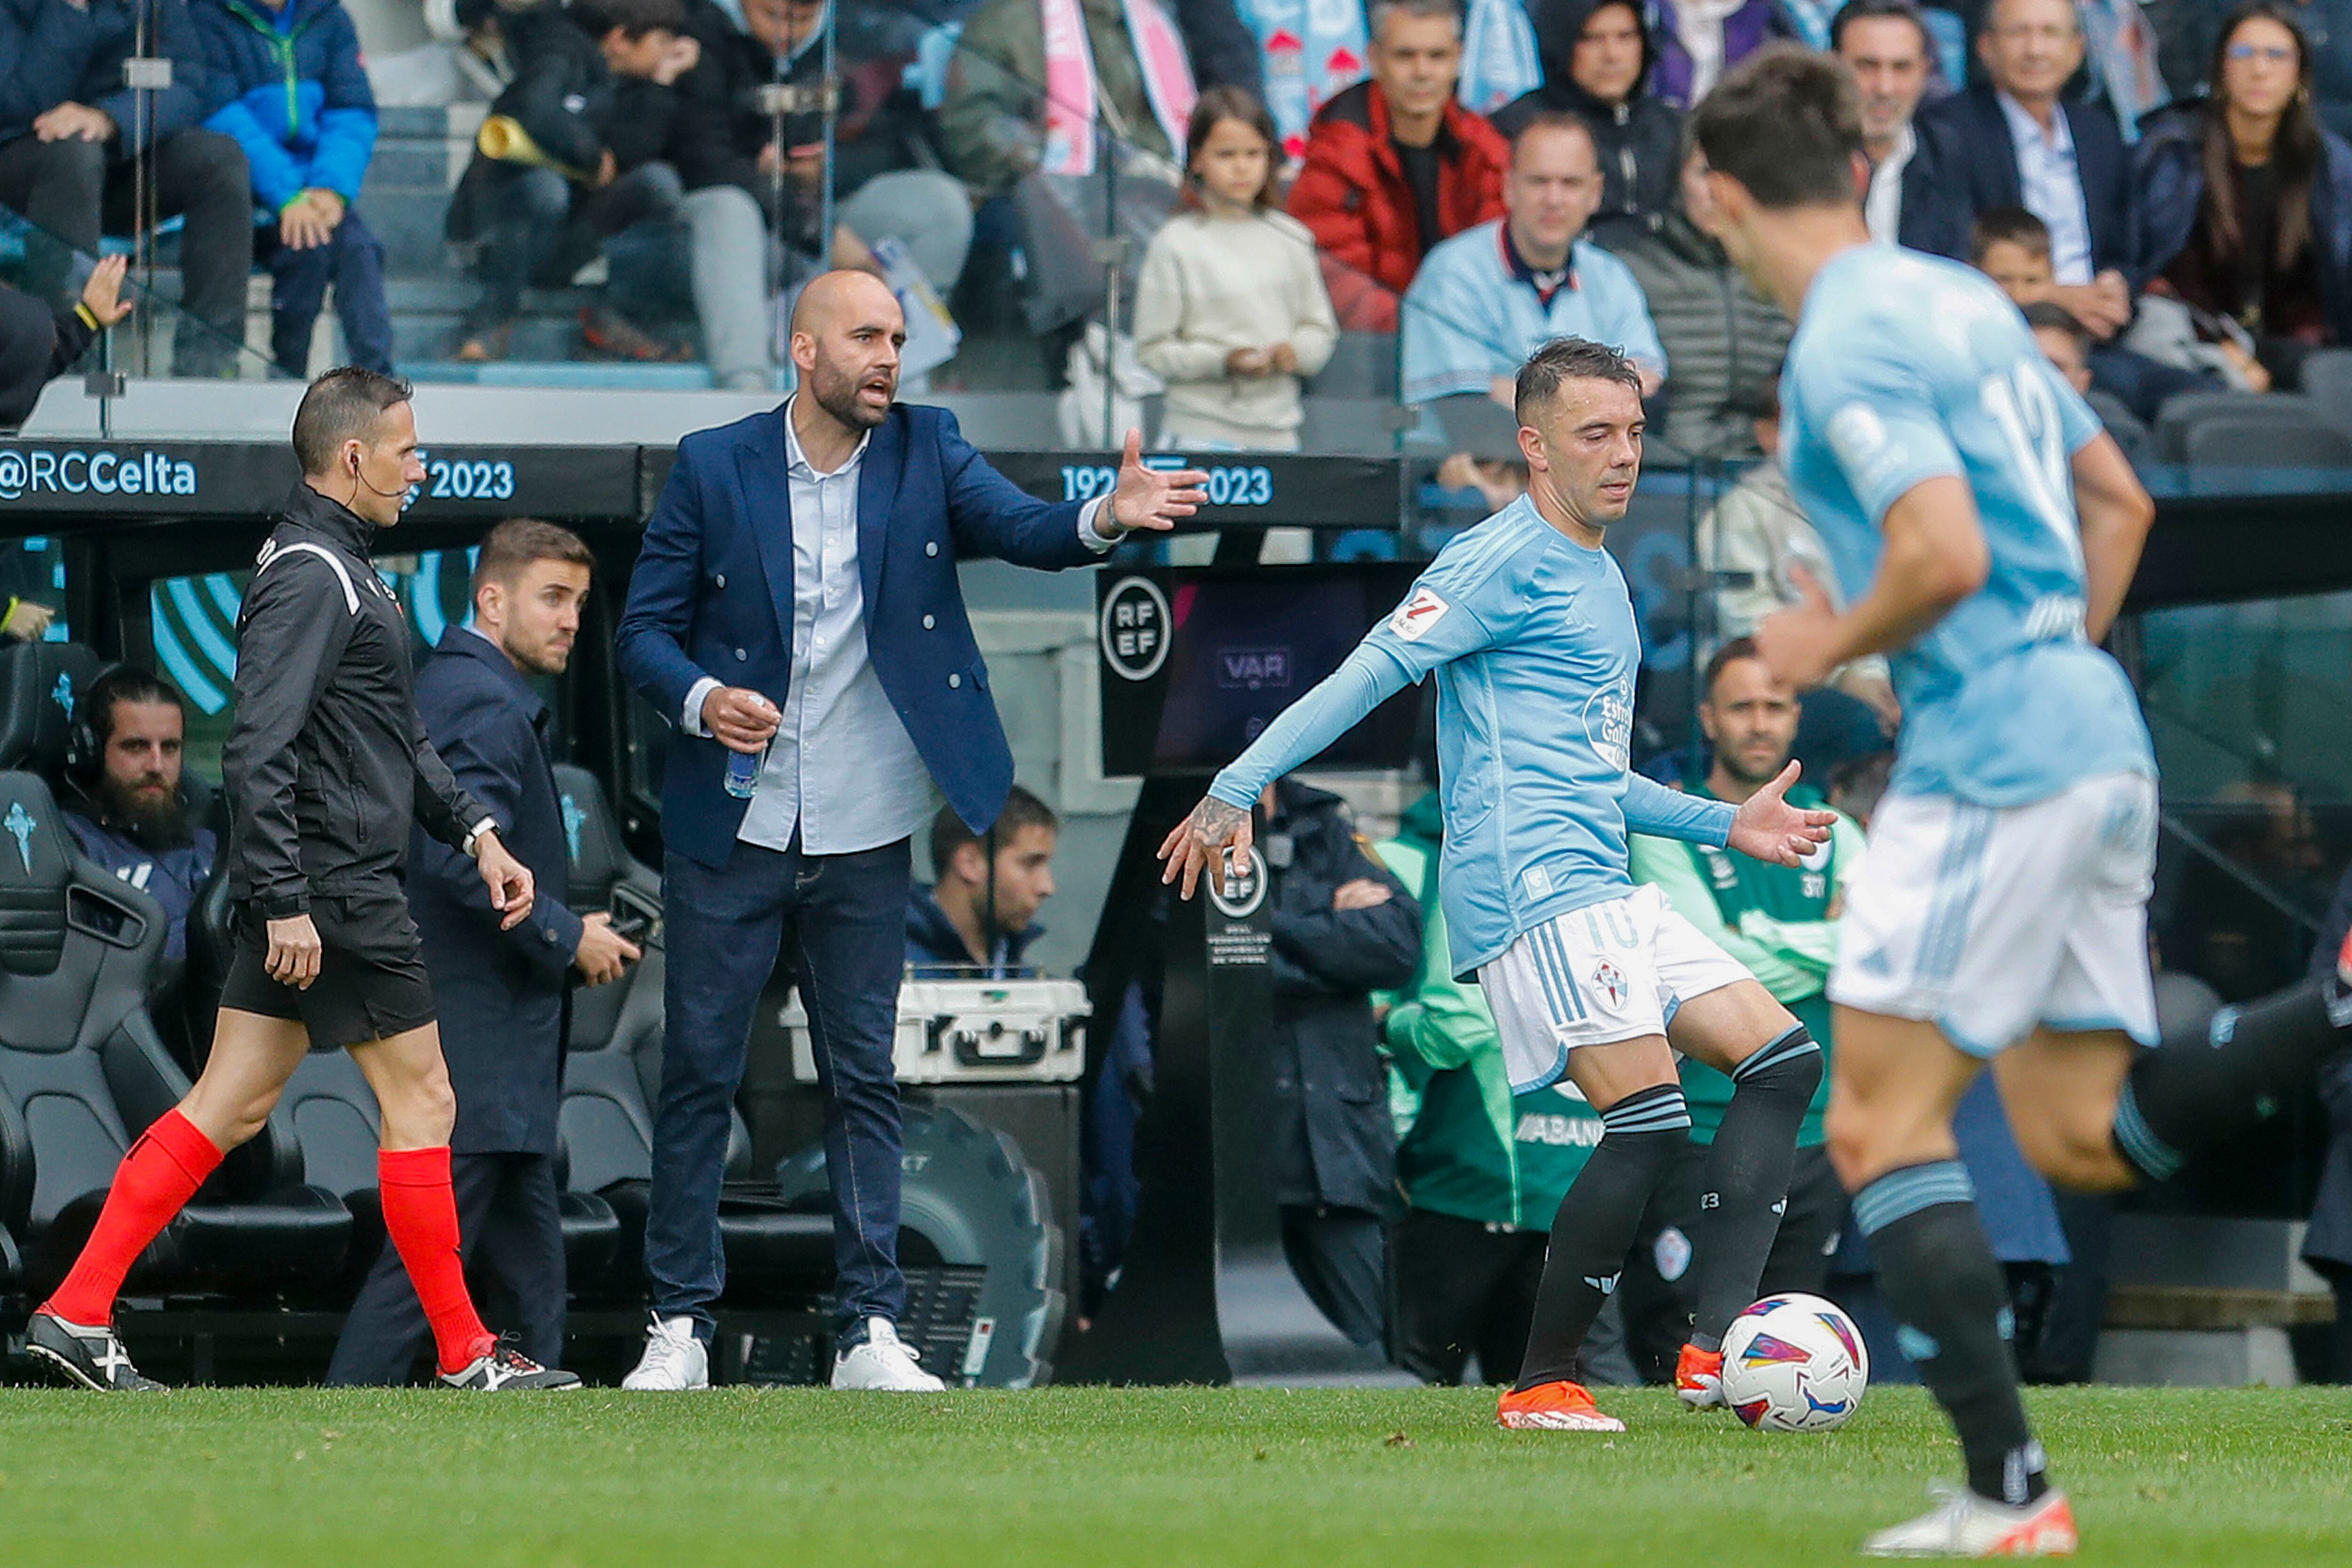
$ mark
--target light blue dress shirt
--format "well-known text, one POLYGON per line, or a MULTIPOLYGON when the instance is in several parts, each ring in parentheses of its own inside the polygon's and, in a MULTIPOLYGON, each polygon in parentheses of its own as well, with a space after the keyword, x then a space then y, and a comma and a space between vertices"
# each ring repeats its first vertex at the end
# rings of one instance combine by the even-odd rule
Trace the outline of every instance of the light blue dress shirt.
POLYGON ((2016 153, 2023 205, 2048 226, 2051 237, 2051 260, 2053 280, 2062 286, 2091 283, 2095 275, 2087 214, 2071 130, 2062 106, 2053 106, 2052 128, 2048 132, 2011 95, 1995 93, 2016 153))
MULTIPOLYGON (((840 855, 872 849, 909 837, 932 816, 933 802, 929 770, 878 679, 868 655, 858 551, 857 487, 869 434, 841 466, 828 473, 816 472, 803 447, 792 419, 794 397, 782 409, 793 556, 793 619, 789 691, 737 839, 778 851, 789 849, 797 830, 805 855, 840 855)), ((689 689, 680 718, 688 733, 703 736, 702 705, 721 682, 707 676, 689 689)), ((1099 500, 1080 513, 1080 538, 1099 552, 1117 541, 1096 531, 1099 500)))

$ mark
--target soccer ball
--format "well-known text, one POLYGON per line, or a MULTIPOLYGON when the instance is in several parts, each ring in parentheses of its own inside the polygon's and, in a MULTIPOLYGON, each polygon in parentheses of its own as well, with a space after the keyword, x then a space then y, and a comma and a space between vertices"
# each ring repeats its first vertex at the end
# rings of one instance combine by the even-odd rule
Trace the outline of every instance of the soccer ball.
POLYGON ((1861 1333, 1850 1317, 1832 1301, 1812 1295, 1792 1293, 1761 1299, 1736 1318, 1723 1342, 1722 1390, 1726 1403, 1751 1428, 1784 1432, 1819 1432, 1840 1426, 1857 1410, 1869 1381, 1868 1355, 1861 1333))

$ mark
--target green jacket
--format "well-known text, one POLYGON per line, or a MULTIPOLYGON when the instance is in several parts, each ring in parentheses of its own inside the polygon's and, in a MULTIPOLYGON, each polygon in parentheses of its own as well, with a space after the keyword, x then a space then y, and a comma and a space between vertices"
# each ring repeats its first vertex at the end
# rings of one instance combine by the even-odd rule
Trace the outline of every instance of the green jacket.
POLYGON ((1450 945, 1435 892, 1437 853, 1442 828, 1438 795, 1433 791, 1404 814, 1399 837, 1379 847, 1383 859, 1408 887, 1419 889, 1426 915, 1421 970, 1387 1016, 1384 1034, 1398 1074, 1418 1095, 1420 1107, 1396 1153, 1399 1182, 1409 1205, 1486 1224, 1548 1231, 1561 1200, 1602 1133, 1602 1122, 1570 1082, 1516 1097, 1510 1093, 1496 1028, 1478 985, 1453 981, 1450 945))
MULTIPOLYGON (((985 0, 965 23, 938 114, 941 152, 950 172, 983 195, 1000 194, 1034 168, 1043 139, 1045 62, 1043 15, 1039 0, 985 0)), ((1183 150, 1171 147, 1151 107, 1134 46, 1128 34, 1122 0, 1080 0, 1105 119, 1116 124, 1138 148, 1180 162, 1183 150)), ((1112 144, 1107 124, 1098 126, 1097 157, 1108 156, 1112 144)))
MULTIPOLYGON (((1825 858, 1798 868, 1770 865, 1726 849, 1638 835, 1630 837, 1630 873, 1636 882, 1659 887, 1672 906, 1745 967, 1806 1026, 1827 1056, 1832 1047, 1826 979, 1837 954, 1838 925, 1832 913, 1865 846, 1861 827, 1840 814, 1825 858)), ((1729 1078, 1686 1057, 1680 1069, 1696 1142, 1710 1143, 1734 1090, 1729 1078)), ((1826 1069, 1798 1137, 1801 1147, 1823 1142, 1822 1118, 1831 1087, 1826 1069)), ((1814 807, 1824 804, 1818 793, 1801 784, 1788 794, 1791 803, 1814 807)), ((1713 799, 1703 784, 1689 792, 1713 799)))

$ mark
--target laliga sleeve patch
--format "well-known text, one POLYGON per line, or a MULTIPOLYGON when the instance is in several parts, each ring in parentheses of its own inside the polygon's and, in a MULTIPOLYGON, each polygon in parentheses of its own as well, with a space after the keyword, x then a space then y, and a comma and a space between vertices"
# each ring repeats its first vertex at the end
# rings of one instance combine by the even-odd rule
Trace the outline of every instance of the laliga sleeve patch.
POLYGON ((1390 630, 1402 641, 1417 642, 1439 623, 1452 606, 1427 585, 1417 585, 1407 600, 1398 607, 1388 623, 1390 630))

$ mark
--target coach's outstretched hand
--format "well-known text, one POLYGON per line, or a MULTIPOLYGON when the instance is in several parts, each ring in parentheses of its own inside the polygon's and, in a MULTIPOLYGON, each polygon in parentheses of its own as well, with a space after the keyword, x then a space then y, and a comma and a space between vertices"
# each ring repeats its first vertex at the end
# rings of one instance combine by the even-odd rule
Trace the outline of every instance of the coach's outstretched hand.
POLYGON ((1140 458, 1140 430, 1128 429, 1115 490, 1106 510, 1116 527, 1099 529, 1103 535, 1139 530, 1164 531, 1172 529, 1176 519, 1189 517, 1207 502, 1207 472, 1198 469, 1160 470, 1145 467, 1140 458))
POLYGON ((1835 814, 1826 810, 1799 808, 1785 802, 1785 791, 1800 778, 1800 765, 1792 759, 1774 780, 1765 784, 1738 807, 1727 837, 1727 847, 1761 861, 1789 867, 1798 867, 1808 854, 1829 839, 1835 814))
POLYGON ((510 930, 530 915, 535 900, 535 887, 530 870, 506 850, 494 831, 485 830, 476 841, 476 859, 494 907, 503 913, 500 930, 510 930))
POLYGON ((1192 898, 1202 870, 1213 865, 1222 876, 1236 865, 1246 866, 1254 835, 1254 812, 1208 795, 1167 836, 1158 854, 1164 862, 1163 886, 1181 878, 1181 897, 1188 901, 1192 898))

